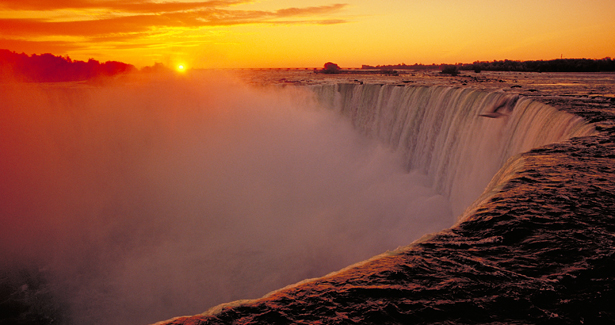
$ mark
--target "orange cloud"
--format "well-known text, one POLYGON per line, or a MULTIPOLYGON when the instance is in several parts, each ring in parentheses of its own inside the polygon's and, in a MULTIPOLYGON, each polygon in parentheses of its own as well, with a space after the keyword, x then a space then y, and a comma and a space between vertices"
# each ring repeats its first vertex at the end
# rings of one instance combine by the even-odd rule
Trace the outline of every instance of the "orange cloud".
POLYGON ((1 48, 32 53, 48 53, 63 54, 72 56, 79 52, 82 57, 105 57, 113 50, 122 51, 125 55, 129 49, 144 51, 153 56, 160 52, 178 54, 179 50, 205 43, 206 30, 218 27, 254 25, 330 25, 343 24, 349 22, 341 15, 348 4, 341 3, 316 6, 267 9, 258 10, 251 7, 252 0, 218 0, 193 2, 183 1, 156 2, 152 0, 112 1, 108 0, 3 0, 0 4, 1 48))
POLYGON ((117 12, 115 17, 108 18, 61 21, 52 21, 44 19, 0 19, 4 37, 59 36, 78 36, 91 37, 109 35, 126 35, 151 31, 156 28, 167 28, 172 27, 195 28, 210 26, 224 26, 248 24, 338 24, 347 22, 342 19, 293 19, 301 17, 318 16, 339 11, 344 8, 346 4, 300 8, 292 8, 269 11, 230 10, 220 8, 248 1, 214 1, 190 3, 179 2, 161 3, 153 3, 148 1, 128 2, 114 2, 82 1, 70 2, 64 1, 47 3, 42 1, 22 1, 10 0, 2 5, 6 8, 32 9, 43 10, 64 8, 79 8, 98 9, 103 8, 122 11, 125 15, 120 16, 117 12))
POLYGON ((29 53, 35 53, 39 52, 41 48, 46 49, 46 52, 55 53, 63 53, 67 51, 74 50, 78 50, 84 46, 77 43, 62 41, 37 41, 14 39, 0 38, 0 49, 19 49, 24 52, 29 53))

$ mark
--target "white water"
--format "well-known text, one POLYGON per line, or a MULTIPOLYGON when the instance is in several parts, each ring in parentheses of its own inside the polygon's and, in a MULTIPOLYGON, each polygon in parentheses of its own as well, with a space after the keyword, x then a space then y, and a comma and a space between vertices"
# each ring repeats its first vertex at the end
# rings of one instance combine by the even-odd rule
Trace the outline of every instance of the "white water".
POLYGON ((34 266, 50 279, 49 291, 67 307, 74 324, 128 324, 152 322, 178 315, 199 313, 216 304, 242 298, 254 298, 307 277, 318 276, 411 242, 423 235, 452 225, 460 211, 477 197, 507 157, 537 145, 590 131, 579 119, 526 100, 519 100, 508 118, 494 119, 477 116, 508 96, 450 88, 419 88, 370 85, 334 85, 312 88, 321 102, 335 110, 327 111, 310 103, 312 93, 299 89, 257 91, 218 76, 198 79, 138 81, 91 87, 71 85, 16 85, 0 89, 0 150, 5 158, 0 161, 1 267, 34 266), (363 137, 336 110, 347 116, 363 137))
POLYGON ((435 190, 450 199, 454 215, 459 215, 481 194, 491 179, 507 160, 514 155, 545 144, 563 141, 572 137, 592 134, 594 128, 580 118, 535 101, 500 92, 487 92, 464 88, 438 87, 401 87, 393 85, 371 85, 339 84, 314 86, 313 90, 322 104, 349 118, 355 127, 369 137, 374 138, 403 155, 407 170, 421 170, 429 176, 435 190), (480 115, 492 112, 499 106, 503 115, 495 118, 480 115))

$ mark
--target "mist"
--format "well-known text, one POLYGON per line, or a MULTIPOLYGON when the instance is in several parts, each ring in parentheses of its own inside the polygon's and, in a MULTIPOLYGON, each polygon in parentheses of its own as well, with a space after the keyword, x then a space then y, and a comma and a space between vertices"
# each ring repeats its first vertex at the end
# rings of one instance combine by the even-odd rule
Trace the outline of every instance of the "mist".
POLYGON ((200 313, 217 304, 238 299, 257 298, 271 291, 307 278, 320 276, 411 242, 423 235, 454 224, 449 201, 433 191, 426 175, 404 169, 400 157, 387 148, 353 130, 350 122, 315 104, 308 90, 297 88, 254 88, 221 73, 176 77, 132 77, 102 84, 72 83, 5 83, 0 89, 0 266, 3 272, 32 268, 45 278, 45 288, 65 313, 61 321, 71 324, 145 324, 180 315, 200 313))

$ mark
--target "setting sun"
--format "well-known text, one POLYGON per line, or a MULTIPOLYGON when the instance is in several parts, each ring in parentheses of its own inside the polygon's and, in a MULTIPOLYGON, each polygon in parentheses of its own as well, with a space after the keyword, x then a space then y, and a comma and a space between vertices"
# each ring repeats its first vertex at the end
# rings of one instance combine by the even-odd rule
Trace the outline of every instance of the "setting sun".
POLYGON ((177 66, 177 70, 180 72, 184 72, 185 70, 185 66, 181 64, 177 66))

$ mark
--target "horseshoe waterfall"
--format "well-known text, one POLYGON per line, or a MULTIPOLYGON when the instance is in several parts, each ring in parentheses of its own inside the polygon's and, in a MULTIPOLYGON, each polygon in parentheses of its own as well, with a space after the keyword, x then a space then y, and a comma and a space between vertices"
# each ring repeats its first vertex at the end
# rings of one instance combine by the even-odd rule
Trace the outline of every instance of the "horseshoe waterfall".
POLYGON ((448 198, 458 222, 449 229, 427 235, 409 245, 379 255, 323 277, 307 280, 270 293, 260 299, 239 301, 218 306, 198 315, 173 319, 163 324, 292 323, 365 324, 502 323, 573 323, 614 321, 609 305, 615 298, 613 279, 615 194, 612 187, 614 150, 612 127, 601 127, 599 132, 579 117, 518 95, 447 87, 414 87, 390 85, 339 84, 311 86, 320 105, 345 116, 358 131, 367 137, 376 139, 403 156, 402 163, 407 170, 421 170, 427 174, 434 189, 448 198))
POLYGON ((504 93, 478 91, 470 89, 443 87, 403 87, 392 85, 366 85, 338 84, 318 87, 314 89, 320 101, 326 106, 349 118, 357 130, 370 137, 374 137, 403 154, 407 170, 419 169, 429 176, 436 191, 448 197, 452 204, 454 214, 458 215, 481 194, 490 180, 509 158, 514 155, 545 144, 562 141, 571 137, 589 135, 594 129, 580 118, 535 101, 504 93), (500 113, 496 118, 489 115, 495 112, 500 113))

